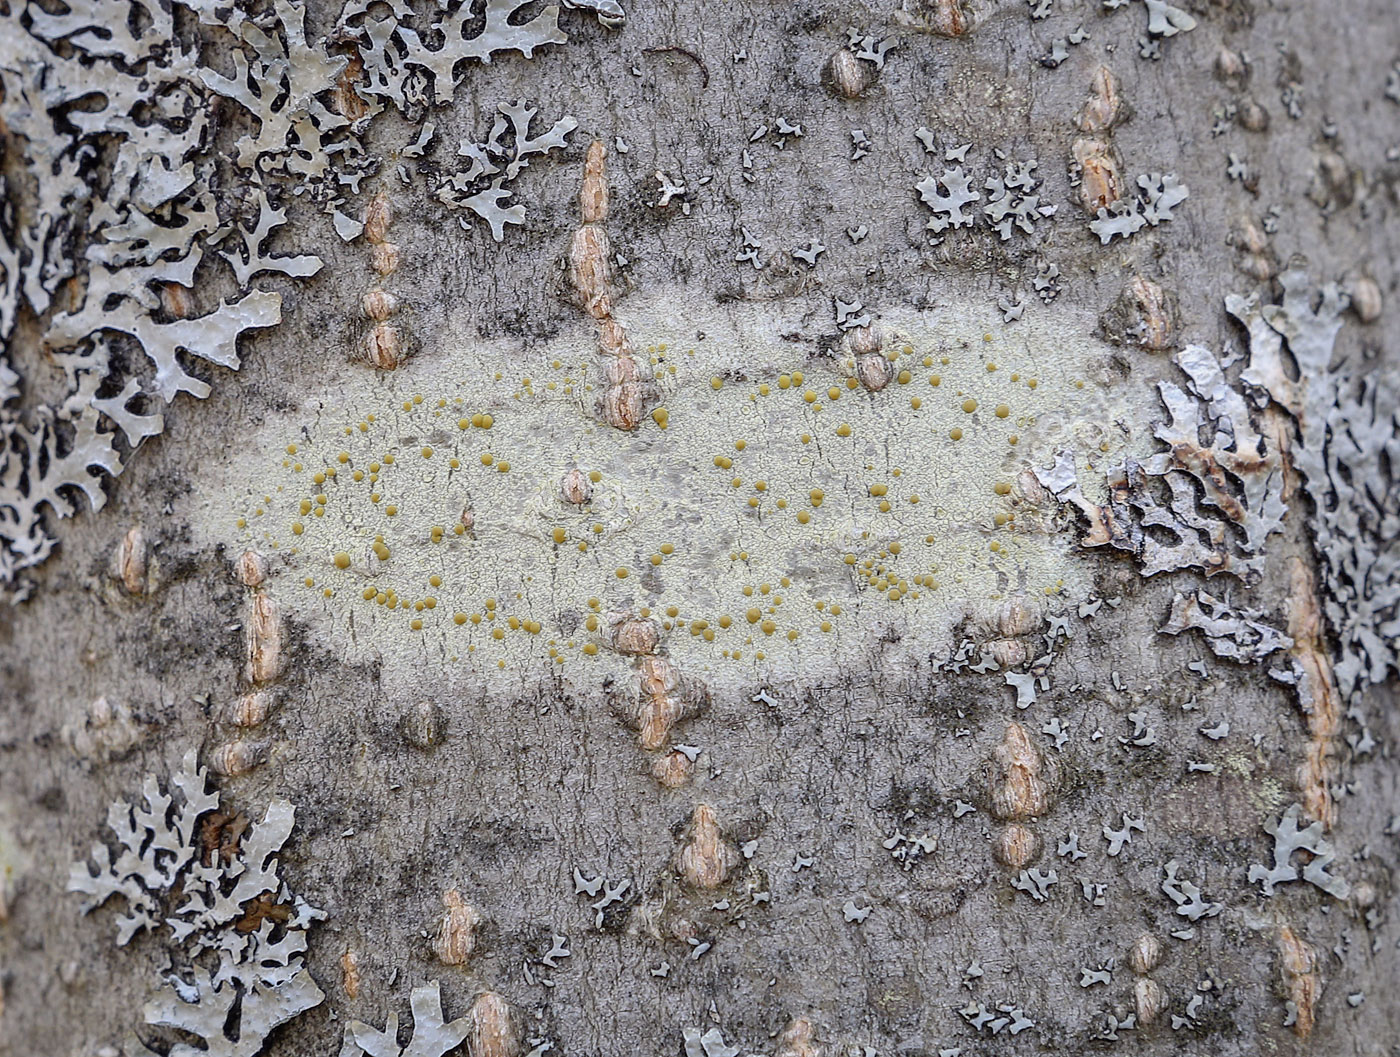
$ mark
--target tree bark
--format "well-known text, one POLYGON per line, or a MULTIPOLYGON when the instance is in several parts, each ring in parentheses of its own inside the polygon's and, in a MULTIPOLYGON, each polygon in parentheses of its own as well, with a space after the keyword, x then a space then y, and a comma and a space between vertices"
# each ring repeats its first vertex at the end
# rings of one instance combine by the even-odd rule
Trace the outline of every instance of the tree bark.
POLYGON ((1310 1053, 1388 1054, 1399 1029, 1397 613, 1400 38, 1386 0, 1282 6, 1248 0, 809 3, 609 3, 305 4, 10 3, 0 23, 5 204, 0 313, 0 583, 12 603, 0 612, 0 1054, 400 1054, 671 1054, 1310 1053), (149 896, 129 944, 113 940, 149 896))

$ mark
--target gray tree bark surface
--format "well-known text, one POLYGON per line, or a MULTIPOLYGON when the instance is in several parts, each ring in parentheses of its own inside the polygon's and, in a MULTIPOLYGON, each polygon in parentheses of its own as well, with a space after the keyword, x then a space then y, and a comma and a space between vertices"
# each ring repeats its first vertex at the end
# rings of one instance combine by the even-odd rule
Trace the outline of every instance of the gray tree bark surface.
MULTIPOLYGON (((453 4, 253 4, 244 23, 211 4, 8 4, 3 41, 7 451, 18 466, 21 426, 54 422, 53 462, 74 441, 75 420, 53 412, 80 390, 63 355, 109 350, 99 390, 110 403, 128 376, 162 420, 68 520, 49 507, 28 539, 53 538, 45 560, 14 559, 0 612, 0 1054, 896 1055, 1394 1053, 1400 1036, 1395 541, 1399 516, 1400 24, 1391 1, 607 3, 557 10, 492 0, 516 29, 485 28, 475 0, 439 52, 438 17, 453 4), (262 820, 295 808, 291 834, 275 846, 277 882, 214 927, 206 950, 174 937, 193 872, 159 894, 149 927, 119 946, 120 894, 84 914, 69 869, 92 878, 94 842, 117 849, 108 806, 139 806, 149 775, 165 791, 191 751, 219 805, 197 820, 188 871, 247 861, 262 820), (178 126, 143 117, 86 136, 71 132, 102 108, 52 87, 84 63, 116 84, 198 60, 185 120, 207 122, 194 158, 198 179, 168 203, 119 191, 121 143, 159 153, 178 126), (247 974, 222 995, 244 996, 206 1035, 161 1025, 148 1004, 172 994, 173 1009, 210 1007, 188 999, 199 969, 235 962, 248 935, 305 936, 298 979, 322 996, 257 1029, 247 974), (106 301, 86 253, 108 199, 166 224, 207 191, 218 214, 189 282, 137 274, 125 260, 106 301), (133 331, 111 322, 144 285, 154 322, 204 319, 177 361, 210 392, 165 396, 133 331), (436 64, 460 40, 520 36, 552 10, 563 39, 436 64), (389 85, 376 79, 370 24, 413 26, 389 85), (220 305, 280 294, 280 322, 219 323, 220 305), (433 1046, 413 993, 436 983, 445 1020, 461 1027, 433 1046), (507 107, 523 99, 556 139, 526 153, 507 107), (266 68, 258 107, 235 104, 248 61, 289 56, 266 68), (209 335, 232 335, 238 369, 191 354, 209 335), (55 202, 79 217, 52 243, 33 240, 55 202), (287 211, 265 246, 248 234, 269 201, 287 211), (353 493, 351 471, 384 477, 382 502, 353 493), (301 110, 281 110, 270 87, 285 75, 301 110), (102 56, 137 39, 147 66, 102 56), (463 205, 469 195, 505 188, 498 207, 463 205), (294 895, 324 913, 297 925, 294 895)), ((0 512, 32 506, 52 458, 0 478, 0 512)))

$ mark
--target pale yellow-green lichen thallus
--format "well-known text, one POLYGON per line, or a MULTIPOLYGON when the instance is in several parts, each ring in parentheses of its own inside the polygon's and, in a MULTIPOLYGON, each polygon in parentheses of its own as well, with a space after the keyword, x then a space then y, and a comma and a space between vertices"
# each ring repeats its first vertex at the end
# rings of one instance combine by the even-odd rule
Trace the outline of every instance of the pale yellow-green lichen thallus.
POLYGON ((1117 449, 1094 386, 1083 386, 1104 356, 1085 320, 1054 317, 992 330, 988 313, 971 305, 885 317, 893 378, 880 393, 859 386, 853 359, 779 337, 793 322, 747 306, 684 321, 663 300, 628 305, 630 335, 657 368, 658 409, 632 434, 600 424, 592 411, 599 384, 587 332, 532 350, 466 340, 421 355, 387 378, 347 367, 316 416, 269 425, 282 458, 240 465, 216 535, 282 557, 273 567, 282 604, 326 625, 348 650, 461 664, 483 672, 525 668, 594 673, 608 662, 608 614, 627 611, 660 621, 666 648, 685 672, 711 677, 824 679, 894 631, 911 659, 953 648, 953 628, 1015 594, 1069 601, 1087 591, 1086 569, 1072 554, 1072 537, 1049 531, 1054 503, 1036 507, 1024 498, 1017 481, 1030 464, 1049 465, 1058 447, 1117 449), (574 466, 586 471, 593 493, 582 505, 563 500, 560 478, 574 466))

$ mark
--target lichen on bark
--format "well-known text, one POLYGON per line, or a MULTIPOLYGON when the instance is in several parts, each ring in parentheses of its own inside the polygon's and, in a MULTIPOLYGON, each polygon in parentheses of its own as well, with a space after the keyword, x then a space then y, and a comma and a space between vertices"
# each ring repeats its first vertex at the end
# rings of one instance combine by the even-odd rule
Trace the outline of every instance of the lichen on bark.
MULTIPOLYGON (((610 0, 132 4, 130 20, 84 2, 9 4, 0 41, 4 86, 0 519, 24 604, 0 612, 0 1051, 102 1053, 260 1046, 265 1055, 434 1049, 486 1054, 883 1054, 1358 1051, 1396 1032, 1394 616, 1396 167, 1385 0, 1297 6, 927 0, 880 6, 663 3, 621 8, 610 0), (211 949, 186 958, 164 924, 117 950, 105 907, 82 919, 60 889, 111 803, 200 751, 228 804, 298 805, 274 872, 328 914, 257 971, 298 981, 286 1005, 260 1006, 211 949), (498 232, 437 196, 493 196, 498 232), (36 495, 74 506, 102 507, 59 523, 36 495)), ((253 899, 257 929, 227 942, 258 953, 277 901, 253 899)), ((199 883, 189 918, 228 910, 199 883)), ((273 871, 268 857, 218 887, 273 871)))

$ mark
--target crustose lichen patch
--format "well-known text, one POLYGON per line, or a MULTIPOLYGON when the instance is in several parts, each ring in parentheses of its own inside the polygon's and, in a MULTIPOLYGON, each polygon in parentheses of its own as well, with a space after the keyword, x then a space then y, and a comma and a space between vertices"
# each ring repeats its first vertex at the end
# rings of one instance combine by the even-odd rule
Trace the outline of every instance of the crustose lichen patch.
POLYGON ((1085 376, 1098 351, 1065 331, 1025 329, 1008 339, 998 323, 960 310, 892 322, 884 351, 892 382, 876 393, 861 385, 855 360, 841 345, 829 355, 779 338, 777 321, 707 319, 704 335, 654 304, 630 321, 635 347, 645 349, 662 399, 636 433, 616 431, 597 421, 591 346, 578 340, 523 353, 466 342, 381 379, 353 375, 306 420, 278 423, 256 450, 276 453, 244 468, 237 498, 222 506, 219 538, 271 554, 280 602, 339 627, 347 647, 468 666, 476 671, 531 668, 567 674, 608 661, 614 625, 625 616, 655 620, 671 655, 693 674, 816 676, 892 629, 916 657, 945 647, 954 625, 1014 594, 1050 598, 1083 592, 1045 510, 1023 492, 1025 470, 1058 439, 1109 447, 1085 376))

